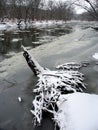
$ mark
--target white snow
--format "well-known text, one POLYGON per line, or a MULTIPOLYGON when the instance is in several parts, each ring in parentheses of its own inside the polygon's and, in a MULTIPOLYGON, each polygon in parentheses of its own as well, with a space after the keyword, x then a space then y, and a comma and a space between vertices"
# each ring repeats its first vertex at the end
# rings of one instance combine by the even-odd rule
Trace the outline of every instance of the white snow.
POLYGON ((68 69, 66 70, 74 69, 72 70, 77 69, 78 69, 82 67, 82 66, 81 62, 79 65, 79 63, 71 62, 70 63, 66 63, 61 65, 59 65, 55 68, 60 69, 68 69))
POLYGON ((98 128, 98 95, 89 94, 85 93, 72 93, 74 94, 62 95, 61 95, 58 102, 57 102, 59 109, 57 113, 55 115, 55 120, 58 124, 60 128, 60 130, 97 130, 98 128))
POLYGON ((10 22, 0 23, 0 31, 7 30, 12 30, 17 29, 17 23, 16 22, 8 21, 10 22))
POLYGON ((12 39, 12 42, 17 42, 23 40, 20 38, 16 38, 12 39))
POLYGON ((22 98, 20 97, 18 97, 18 101, 21 102, 22 102, 22 98))
POLYGON ((95 53, 93 56, 93 58, 98 59, 98 53, 95 53))
POLYGON ((60 20, 58 21, 54 20, 44 21, 46 20, 42 21, 34 21, 33 25, 37 27, 44 27, 51 26, 56 24, 60 24, 59 25, 64 23, 64 21, 60 20))
POLYGON ((6 29, 6 25, 4 24, 0 24, 0 30, 5 30, 6 29))
MULTIPOLYGON (((59 25, 65 22, 63 21, 58 20, 60 21, 51 20, 47 21, 46 20, 42 21, 35 21, 37 20, 34 21, 26 22, 26 26, 23 20, 21 23, 21 26, 24 30, 25 26, 30 27, 34 26, 36 27, 40 27, 44 28, 42 27, 52 26, 53 24, 53 26, 57 24, 59 24, 59 25)), ((19 20, 17 20, 13 22, 12 20, 8 20, 7 22, 1 23, 0 24, 0 28, 1 32, 3 30, 14 30, 18 29, 18 24, 17 26, 18 21, 19 20)))

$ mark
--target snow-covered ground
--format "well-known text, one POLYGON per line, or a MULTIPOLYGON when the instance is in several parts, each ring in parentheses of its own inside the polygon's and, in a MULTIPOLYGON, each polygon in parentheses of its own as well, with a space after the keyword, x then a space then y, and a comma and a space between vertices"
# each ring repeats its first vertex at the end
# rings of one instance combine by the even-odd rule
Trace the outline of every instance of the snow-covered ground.
POLYGON ((9 22, 1 23, 0 24, 0 29, 1 31, 6 30, 13 30, 17 29, 17 23, 10 21, 9 22))
MULTIPOLYGON (((26 22, 26 25, 23 20, 20 25, 20 26, 23 30, 25 27, 25 26, 30 27, 39 27, 37 28, 41 27, 40 28, 42 27, 43 28, 56 25, 56 24, 61 25, 66 22, 62 21, 58 20, 60 21, 51 20, 47 21, 43 20, 45 21, 34 21, 26 22)), ((12 22, 14 21, 9 21, 2 23, 0 23, 0 28, 1 32, 3 30, 14 30, 18 29, 17 20, 16 21, 12 22)))
POLYGON ((75 94, 61 95, 60 100, 57 104, 58 104, 59 109, 57 113, 55 115, 55 119, 59 126, 60 126, 60 130, 97 130, 98 128, 98 95, 89 94, 85 93, 73 93, 75 94))
POLYGON ((93 58, 97 59, 98 61, 98 53, 95 53, 93 56, 93 58))
POLYGON ((13 41, 11 42, 17 42, 23 40, 19 38, 15 38, 11 40, 13 41))
MULTIPOLYGON (((30 28, 30 27, 33 28, 31 27, 44 28, 49 27, 57 25, 63 25, 65 23, 74 25, 74 24, 78 25, 76 24, 89 27, 94 27, 98 26, 97 22, 95 21, 91 22, 93 21, 90 22, 86 21, 80 22, 82 21, 74 21, 76 20, 69 21, 65 21, 67 22, 60 20, 51 20, 45 21, 47 20, 39 21, 38 21, 34 20, 36 21, 32 21, 28 22, 28 20, 25 25, 24 21, 21 21, 20 26, 22 29, 25 29, 25 27, 30 28)), ((17 26, 18 21, 17 18, 16 20, 12 21, 14 20, 7 20, 6 22, 6 20, 2 23, 1 21, 0 25, 0 29, 1 31, 4 30, 14 30, 18 29, 18 24, 17 26)))

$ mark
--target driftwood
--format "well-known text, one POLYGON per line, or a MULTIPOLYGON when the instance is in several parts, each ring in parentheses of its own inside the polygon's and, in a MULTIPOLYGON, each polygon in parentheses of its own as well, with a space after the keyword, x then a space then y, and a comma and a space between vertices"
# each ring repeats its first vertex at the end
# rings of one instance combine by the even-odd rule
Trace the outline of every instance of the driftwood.
POLYGON ((56 113, 57 109, 56 106, 57 101, 59 101, 59 99, 60 95, 69 93, 78 92, 84 92, 82 91, 86 88, 84 82, 83 84, 84 76, 84 75, 78 71, 82 66, 81 64, 75 63, 66 63, 62 65, 60 65, 56 67, 57 69, 56 71, 52 71, 46 68, 41 67, 37 62, 29 53, 26 49, 22 46, 24 52, 23 54, 29 66, 34 73, 38 78, 38 82, 36 86, 36 89, 33 90, 34 94, 35 92, 36 94, 35 98, 32 103, 33 105, 33 110, 31 110, 31 112, 34 116, 34 122, 35 126, 38 122, 39 124, 41 123, 43 111, 46 111, 50 113, 56 113))
POLYGON ((97 31, 98 31, 98 27, 90 27, 93 29, 97 31))
POLYGON ((24 56, 26 60, 28 65, 34 73, 36 76, 43 72, 44 69, 39 65, 37 61, 33 58, 24 46, 22 46, 23 52, 24 50, 23 56, 24 56))

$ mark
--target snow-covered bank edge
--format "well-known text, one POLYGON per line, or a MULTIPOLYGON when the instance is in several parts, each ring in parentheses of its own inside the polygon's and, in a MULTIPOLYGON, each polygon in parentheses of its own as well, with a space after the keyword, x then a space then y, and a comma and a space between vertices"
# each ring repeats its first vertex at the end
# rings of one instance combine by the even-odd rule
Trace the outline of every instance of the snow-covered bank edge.
MULTIPOLYGON (((65 23, 65 21, 60 21, 62 20, 57 21, 53 20, 45 21, 46 20, 42 21, 32 21, 28 22, 27 20, 26 24, 23 20, 20 24, 20 28, 22 29, 36 27, 40 27, 44 28, 48 26, 59 25, 61 25, 65 23)), ((17 20, 13 21, 10 20, 9 22, 9 20, 2 23, 1 21, 0 26, 0 31, 7 30, 15 30, 19 28, 19 24, 18 26, 17 22, 18 24, 17 20)))
POLYGON ((77 23, 81 25, 83 24, 86 25, 86 24, 89 25, 87 24, 91 25, 89 27, 95 26, 93 27, 98 26, 97 22, 95 21, 86 21, 72 20, 68 21, 58 20, 44 20, 36 21, 38 20, 31 21, 33 20, 27 20, 25 23, 24 20, 21 20, 20 24, 18 24, 18 19, 13 20, 5 19, 4 22, 0 22, 0 31, 6 30, 10 31, 8 30, 15 30, 20 28, 21 29, 25 29, 34 27, 39 28, 44 28, 53 26, 58 25, 62 25, 66 23, 67 24, 76 24, 77 26, 77 23))
POLYGON ((55 115, 54 119, 57 123, 60 128, 60 130, 97 130, 98 128, 98 95, 83 93, 72 93, 74 94, 62 95, 61 95, 58 102, 57 101, 58 108, 59 108, 57 113, 53 114, 55 115))
POLYGON ((93 59, 94 57, 97 61, 98 59, 98 53, 96 53, 93 55, 93 59))

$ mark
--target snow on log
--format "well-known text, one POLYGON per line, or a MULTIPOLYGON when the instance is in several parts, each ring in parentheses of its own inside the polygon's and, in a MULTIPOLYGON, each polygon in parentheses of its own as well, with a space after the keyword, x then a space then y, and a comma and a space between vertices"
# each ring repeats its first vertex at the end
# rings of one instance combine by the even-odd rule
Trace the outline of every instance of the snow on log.
POLYGON ((72 93, 77 92, 84 92, 82 91, 86 88, 84 82, 84 75, 77 70, 81 67, 81 64, 75 63, 69 64, 67 62, 66 67, 66 69, 61 69, 62 67, 60 66, 61 68, 57 67, 58 69, 54 71, 48 70, 50 69, 45 69, 38 64, 36 60, 32 57, 26 49, 22 46, 24 52, 23 54, 29 66, 34 73, 39 79, 38 78, 38 83, 36 85, 36 89, 33 90, 34 94, 35 92, 36 94, 35 98, 32 103, 33 105, 33 110, 31 110, 31 112, 34 116, 34 124, 36 125, 38 122, 39 124, 41 123, 43 111, 46 111, 54 114, 57 113, 57 102, 59 101, 59 97, 64 94, 72 93))
POLYGON ((67 63, 60 65, 59 65, 55 68, 60 69, 67 69, 68 70, 73 69, 71 70, 80 69, 82 66, 83 65, 78 63, 72 62, 68 63, 67 63))

